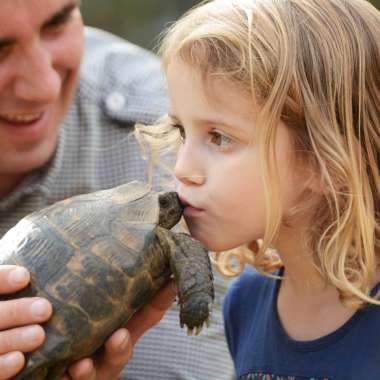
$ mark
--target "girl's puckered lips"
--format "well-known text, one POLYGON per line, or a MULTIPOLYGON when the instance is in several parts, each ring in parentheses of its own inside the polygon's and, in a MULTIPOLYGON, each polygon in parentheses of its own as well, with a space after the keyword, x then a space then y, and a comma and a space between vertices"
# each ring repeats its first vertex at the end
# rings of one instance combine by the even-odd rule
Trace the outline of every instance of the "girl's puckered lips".
POLYGON ((181 203, 184 208, 184 212, 183 212, 185 216, 199 216, 202 212, 203 214, 204 210, 193 205, 189 202, 183 197, 179 195, 179 198, 181 203))
POLYGON ((188 201, 187 203, 187 200, 178 194, 179 199, 181 204, 184 208, 190 205, 188 201))

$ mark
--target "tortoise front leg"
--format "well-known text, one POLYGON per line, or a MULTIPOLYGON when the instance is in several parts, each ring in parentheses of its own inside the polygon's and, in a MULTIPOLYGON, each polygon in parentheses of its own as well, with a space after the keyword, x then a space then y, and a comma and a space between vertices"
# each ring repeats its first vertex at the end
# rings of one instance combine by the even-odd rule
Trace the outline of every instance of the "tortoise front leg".
POLYGON ((182 328, 185 324, 188 328, 190 334, 195 327, 197 335, 205 322, 208 323, 212 303, 214 298, 213 277, 211 265, 208 252, 200 243, 184 233, 175 233, 168 231, 167 238, 167 242, 170 248, 168 254, 169 264, 176 281, 178 289, 178 302, 180 306, 180 323, 182 328))

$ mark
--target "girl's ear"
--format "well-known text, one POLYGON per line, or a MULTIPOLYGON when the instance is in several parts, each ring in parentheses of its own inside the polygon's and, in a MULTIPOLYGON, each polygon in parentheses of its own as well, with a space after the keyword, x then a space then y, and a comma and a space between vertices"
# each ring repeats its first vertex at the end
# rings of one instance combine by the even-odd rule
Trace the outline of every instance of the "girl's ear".
POLYGON ((297 169, 299 183, 302 184, 302 191, 307 191, 319 195, 325 194, 326 190, 319 168, 315 159, 307 154, 297 158, 297 163, 298 171, 297 169))
POLYGON ((311 165, 307 165, 309 166, 305 169, 305 178, 304 176, 305 189, 306 189, 313 193, 320 195, 324 194, 326 192, 326 188, 323 182, 322 177, 318 170, 317 170, 315 166, 311 165))

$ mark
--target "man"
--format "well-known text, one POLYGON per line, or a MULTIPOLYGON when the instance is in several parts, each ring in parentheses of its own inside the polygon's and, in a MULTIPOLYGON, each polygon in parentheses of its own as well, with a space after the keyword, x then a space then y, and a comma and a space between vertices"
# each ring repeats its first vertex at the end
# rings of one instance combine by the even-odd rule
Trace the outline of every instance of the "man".
MULTIPOLYGON (((166 95, 157 60, 151 54, 109 34, 92 29, 86 29, 84 38, 82 21, 77 0, 1 0, 0 6, 0 237, 26 214, 64 198, 118 185, 135 179, 146 180, 146 164, 139 154, 139 148, 133 136, 133 125, 137 122, 150 124, 165 112, 167 104, 166 95)), ((216 276, 217 296, 210 328, 196 337, 189 337, 178 327, 178 311, 175 306, 168 311, 162 321, 141 338, 134 348, 134 356, 120 377, 131 380, 168 379, 224 380, 232 378, 232 367, 224 340, 220 307, 222 294, 227 282, 216 276)), ((0 302, 0 380, 7 379, 19 372, 24 363, 24 354, 43 344, 44 332, 39 323, 46 321, 52 314, 51 306, 46 300, 30 298, 0 302)), ((106 343, 102 355, 85 359, 71 366, 64 380, 111 380, 119 378, 121 370, 130 358, 132 347, 141 334, 160 319, 173 300, 173 287, 169 285, 127 325, 129 332, 123 328, 115 332, 106 343)), ((27 285, 30 274, 18 267, 0 267, 0 294, 10 294, 27 285)))

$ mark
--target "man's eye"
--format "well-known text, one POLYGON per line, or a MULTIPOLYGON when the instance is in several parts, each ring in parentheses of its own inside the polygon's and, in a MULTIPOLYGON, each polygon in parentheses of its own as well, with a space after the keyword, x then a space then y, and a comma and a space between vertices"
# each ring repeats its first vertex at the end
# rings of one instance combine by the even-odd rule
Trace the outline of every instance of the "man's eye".
POLYGON ((46 28, 49 29, 55 29, 60 27, 63 26, 68 23, 71 19, 72 14, 71 13, 63 16, 54 20, 47 25, 46 28))
POLYGON ((11 53, 13 46, 14 45, 5 45, 1 46, 0 44, 0 62, 6 59, 7 56, 11 53))
POLYGON ((71 20, 75 10, 78 6, 74 3, 69 5, 62 10, 62 11, 58 13, 50 20, 44 25, 44 29, 49 29, 53 30, 65 25, 66 24, 68 24, 71 20))
POLYGON ((211 137, 210 142, 218 146, 223 148, 226 147, 232 143, 232 139, 225 135, 217 131, 211 131, 209 133, 211 137))

